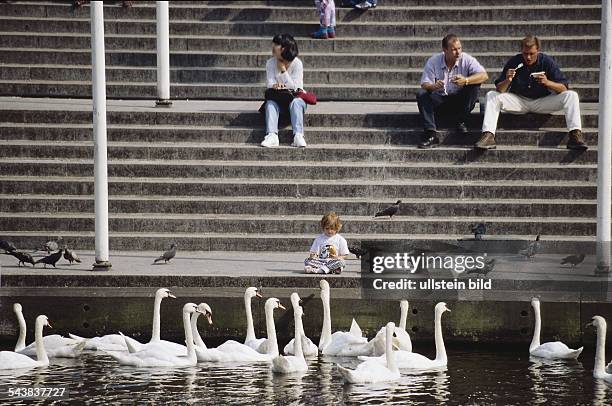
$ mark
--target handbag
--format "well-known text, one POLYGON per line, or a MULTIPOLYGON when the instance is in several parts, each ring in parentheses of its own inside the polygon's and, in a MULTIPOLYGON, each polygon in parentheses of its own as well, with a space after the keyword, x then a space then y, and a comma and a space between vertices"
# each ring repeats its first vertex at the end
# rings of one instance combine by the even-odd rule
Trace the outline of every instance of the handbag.
POLYGON ((300 98, 304 100, 307 104, 312 105, 316 105, 317 101, 317 98, 315 94, 311 92, 307 92, 302 89, 300 89, 296 92, 295 96, 300 98))

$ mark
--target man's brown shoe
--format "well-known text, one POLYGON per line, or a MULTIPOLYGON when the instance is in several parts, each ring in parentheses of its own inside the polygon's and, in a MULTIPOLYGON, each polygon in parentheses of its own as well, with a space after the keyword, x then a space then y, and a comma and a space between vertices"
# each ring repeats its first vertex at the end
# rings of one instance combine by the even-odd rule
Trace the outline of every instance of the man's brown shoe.
POLYGON ((580 129, 576 129, 569 132, 569 139, 567 145, 567 149, 576 150, 581 150, 583 151, 588 149, 588 147, 584 140, 584 137, 580 129))
POLYGON ((496 147, 495 141, 495 137, 493 133, 486 131, 484 131, 481 137, 475 145, 475 148, 485 150, 495 149, 496 147))

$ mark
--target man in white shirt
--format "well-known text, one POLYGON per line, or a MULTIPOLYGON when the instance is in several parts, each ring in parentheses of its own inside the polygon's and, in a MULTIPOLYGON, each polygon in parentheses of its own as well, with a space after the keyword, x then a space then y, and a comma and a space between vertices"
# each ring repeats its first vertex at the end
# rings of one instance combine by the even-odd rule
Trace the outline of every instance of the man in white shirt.
MULTIPOLYGON (((298 53, 297 43, 290 34, 280 34, 273 37, 272 56, 266 63, 266 85, 268 89, 287 89, 295 91, 303 88, 303 66, 301 60, 297 57, 298 53)), ((288 105, 288 112, 290 116, 294 135, 292 146, 305 147, 306 143, 304 136, 304 114, 306 110, 306 102, 302 99, 296 96, 288 105)), ((278 132, 278 122, 280 114, 283 113, 281 106, 273 100, 267 100, 265 105, 266 127, 266 135, 261 145, 265 147, 275 147, 279 145, 278 132)))

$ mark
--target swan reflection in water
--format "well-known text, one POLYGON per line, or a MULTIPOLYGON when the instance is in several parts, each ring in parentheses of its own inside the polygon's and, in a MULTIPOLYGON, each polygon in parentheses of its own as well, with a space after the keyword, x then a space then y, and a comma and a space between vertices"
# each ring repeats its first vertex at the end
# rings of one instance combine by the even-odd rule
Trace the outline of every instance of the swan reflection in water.
POLYGON ((553 360, 530 356, 529 360, 531 364, 528 369, 530 378, 532 382, 533 404, 544 404, 558 398, 559 395, 567 391, 568 385, 576 390, 581 390, 582 382, 582 376, 584 369, 581 363, 576 360, 553 360), (567 382, 568 380, 576 381, 571 384, 567 382))

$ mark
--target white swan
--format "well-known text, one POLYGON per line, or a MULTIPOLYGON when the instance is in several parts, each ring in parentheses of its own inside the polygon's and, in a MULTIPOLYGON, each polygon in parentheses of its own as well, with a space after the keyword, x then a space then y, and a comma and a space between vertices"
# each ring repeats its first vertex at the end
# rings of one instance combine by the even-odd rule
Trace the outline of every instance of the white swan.
POLYGON ((174 367, 195 366, 197 363, 197 357, 195 351, 194 339, 191 327, 190 317, 193 313, 198 311, 198 307, 192 303, 188 303, 183 306, 182 314, 185 338, 187 345, 187 355, 178 355, 172 354, 161 342, 153 343, 144 350, 133 353, 106 352, 112 357, 121 365, 137 367, 174 367))
MULTIPOLYGON (((268 338, 267 353, 263 354, 246 345, 233 340, 228 341, 215 348, 204 348, 196 347, 197 358, 199 362, 261 362, 270 361, 279 354, 274 321, 273 312, 275 308, 285 309, 277 298, 269 298, 265 304, 265 311, 267 332, 268 338)), ((212 312, 208 306, 208 310, 212 317, 212 312)))
MULTIPOLYGON (((78 340, 64 337, 58 334, 43 336, 43 341, 48 358, 76 358, 81 354, 86 344, 85 340, 78 340)), ((14 303, 13 308, 17 318, 19 326, 19 336, 14 351, 18 353, 31 357, 37 356, 37 351, 35 342, 27 346, 25 344, 27 329, 26 323, 22 311, 22 306, 18 303, 14 303)))
MULTIPOLYGON (((302 329, 300 335, 302 338, 302 352, 305 357, 318 357, 318 348, 305 334, 303 328, 303 324, 300 319, 300 322, 302 329)), ((291 302, 294 310, 300 306, 301 300, 297 292, 293 292, 290 297, 291 302)), ((296 355, 294 351, 294 347, 295 337, 284 347, 284 354, 291 355, 296 355)))
MULTIPOLYGON (((409 308, 409 304, 407 300, 400 300, 400 314, 399 329, 397 326, 394 331, 393 344, 394 348, 404 351, 412 352, 412 344, 410 336, 406 330, 407 317, 409 308)), ((384 354, 385 350, 385 339, 384 341, 386 327, 381 327, 373 341, 375 345, 371 355, 378 356, 384 354)))
MULTIPOLYGON (((442 315, 445 311, 450 311, 444 302, 440 302, 435 307, 434 329, 435 333, 436 358, 432 360, 420 354, 401 350, 393 352, 395 361, 399 369, 436 369, 447 365, 447 356, 442 335, 441 319, 442 315)), ((385 361, 385 357, 358 357, 362 360, 373 361, 383 364, 385 361)))
MULTIPOLYGON (((85 349, 89 350, 114 351, 129 351, 134 352, 144 349, 144 344, 130 337, 119 334, 110 334, 99 337, 95 337, 86 339, 73 334, 69 334, 70 338, 81 340, 85 339, 87 342, 85 349), (130 344, 128 348, 126 343, 130 344)), ((153 314, 152 336, 150 342, 161 341, 160 336, 160 311, 161 303, 164 298, 177 298, 166 288, 161 288, 156 291, 155 296, 153 314)), ((184 351, 184 345, 180 349, 171 345, 176 343, 169 344, 174 347, 174 351, 184 351)))
POLYGON ((35 360, 26 355, 10 351, 0 351, 0 370, 22 369, 29 368, 40 367, 49 365, 49 359, 45 349, 42 335, 44 326, 51 326, 46 316, 40 315, 36 318, 35 325, 35 337, 36 353, 37 359, 35 360))
POLYGON ((534 310, 535 320, 534 334, 529 349, 530 355, 548 359, 577 359, 584 347, 580 347, 578 350, 571 349, 565 344, 559 341, 551 342, 540 344, 541 319, 540 308, 540 302, 538 298, 532 298, 531 303, 534 310))
POLYGON ((304 372, 308 370, 308 367, 304 357, 302 346, 302 339, 299 338, 303 336, 303 327, 302 323, 303 309, 300 305, 294 306, 294 316, 295 330, 294 328, 295 355, 286 356, 280 355, 276 356, 272 361, 272 371, 276 373, 281 373, 285 374, 299 372, 304 372))
POLYGON ((261 338, 257 339, 255 334, 253 320, 251 304, 251 299, 254 297, 262 298, 262 296, 259 292, 257 288, 253 287, 248 287, 245 292, 244 296, 245 312, 246 313, 247 329, 246 336, 244 344, 250 347, 259 352, 265 352, 260 350, 261 345, 265 342, 266 338, 261 338))
POLYGON ((351 370, 338 365, 339 371, 347 382, 352 383, 372 383, 393 381, 400 378, 400 373, 395 361, 392 348, 393 335, 395 328, 394 323, 390 322, 386 325, 385 350, 385 363, 381 363, 374 360, 367 360, 359 364, 356 369, 351 370))
POLYGON ((612 374, 605 371, 605 350, 607 326, 606 320, 600 316, 592 316, 592 322, 588 323, 596 328, 597 338, 593 376, 597 379, 601 379, 609 383, 612 383, 612 374))

